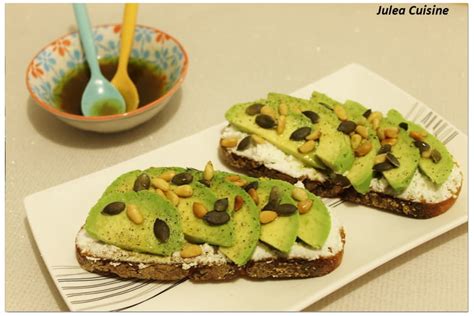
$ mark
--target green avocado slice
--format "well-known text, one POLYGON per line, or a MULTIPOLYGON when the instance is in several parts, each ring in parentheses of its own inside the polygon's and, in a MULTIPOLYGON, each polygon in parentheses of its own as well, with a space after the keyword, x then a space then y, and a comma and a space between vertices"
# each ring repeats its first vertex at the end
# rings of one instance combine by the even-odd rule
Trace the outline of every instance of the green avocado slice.
POLYGON ((153 193, 146 191, 135 192, 116 192, 105 195, 92 207, 86 220, 85 229, 91 236, 105 243, 114 245, 123 249, 139 252, 144 252, 158 255, 169 256, 174 252, 180 250, 184 242, 179 215, 175 207, 165 199, 153 193), (164 221, 169 229, 169 238, 164 242, 159 240, 154 232, 154 226, 157 219, 164 221), (126 209, 128 205, 134 205, 143 217, 143 222, 137 225, 128 218, 126 209), (115 215, 108 215, 103 213, 104 208, 112 202, 121 202, 125 204, 124 209, 119 213, 115 215))
POLYGON ((429 133, 419 125, 413 122, 405 120, 403 116, 396 110, 393 109, 388 112, 387 116, 397 125, 402 122, 406 122, 408 126, 408 133, 415 131, 424 132, 428 135, 422 140, 430 145, 430 149, 435 149, 441 154, 441 159, 438 163, 434 163, 431 158, 421 158, 418 166, 422 173, 428 177, 432 182, 439 186, 447 180, 452 171, 454 165, 452 156, 447 149, 446 146, 433 135, 429 133))

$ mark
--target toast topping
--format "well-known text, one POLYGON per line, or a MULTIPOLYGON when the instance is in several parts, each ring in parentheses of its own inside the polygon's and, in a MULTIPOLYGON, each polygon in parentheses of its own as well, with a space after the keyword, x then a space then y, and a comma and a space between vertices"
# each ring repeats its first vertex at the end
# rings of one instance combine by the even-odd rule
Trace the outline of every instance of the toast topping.
POLYGON ((147 174, 143 173, 139 175, 135 181, 133 186, 133 190, 136 192, 143 190, 148 190, 150 186, 150 178, 147 174))
POLYGON ((269 210, 265 210, 260 213, 260 223, 263 224, 267 224, 273 221, 278 217, 278 213, 274 211, 269 210))
POLYGON ((136 205, 130 204, 128 205, 127 206, 127 217, 134 223, 138 225, 143 223, 144 219, 142 215, 138 209, 136 205))
POLYGON ((222 225, 226 223, 230 220, 230 217, 227 212, 219 211, 213 210, 215 211, 208 212, 203 218, 209 225, 214 226, 218 226, 222 225))
POLYGON ((105 206, 103 210, 102 209, 102 214, 109 215, 116 215, 121 213, 125 208, 125 203, 121 202, 112 202, 105 206))

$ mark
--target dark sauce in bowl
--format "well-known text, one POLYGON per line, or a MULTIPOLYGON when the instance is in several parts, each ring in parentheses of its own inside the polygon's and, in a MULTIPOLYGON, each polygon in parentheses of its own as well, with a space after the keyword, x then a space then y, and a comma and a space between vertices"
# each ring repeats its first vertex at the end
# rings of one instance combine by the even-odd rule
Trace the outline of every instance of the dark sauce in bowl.
MULTIPOLYGON (((166 93, 165 89, 166 83, 166 76, 164 76, 159 68, 144 60, 130 59, 128 65, 128 73, 130 78, 134 83, 137 89, 139 97, 139 108, 156 100, 166 93)), ((90 71, 87 65, 83 64, 67 73, 54 89, 54 102, 59 109, 70 114, 83 115, 81 111, 81 101, 82 95, 90 78, 90 71)), ((99 60, 101 73, 110 81, 115 74, 119 59, 99 60)))

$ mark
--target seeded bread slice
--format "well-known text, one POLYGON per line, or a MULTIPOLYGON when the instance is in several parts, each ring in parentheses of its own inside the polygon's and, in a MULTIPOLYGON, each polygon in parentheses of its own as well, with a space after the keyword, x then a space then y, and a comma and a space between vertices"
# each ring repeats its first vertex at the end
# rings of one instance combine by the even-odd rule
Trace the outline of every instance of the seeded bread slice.
POLYGON ((227 148, 220 146, 220 153, 221 159, 229 166, 236 169, 240 172, 257 177, 265 177, 278 179, 293 183, 298 181, 302 181, 307 189, 316 195, 323 197, 340 198, 346 201, 371 207, 414 218, 425 219, 437 216, 447 211, 455 202, 461 189, 461 185, 455 194, 445 200, 438 203, 428 203, 405 200, 379 192, 372 191, 365 194, 361 194, 357 192, 351 187, 346 187, 329 179, 324 182, 313 181, 308 179, 297 179, 276 170, 267 168, 260 162, 242 156, 236 155, 227 148))
MULTIPOLYGON (((138 254, 128 251, 120 250, 121 255, 116 258, 105 257, 99 249, 107 246, 98 241, 89 242, 86 248, 83 242, 78 242, 78 238, 83 238, 85 233, 82 228, 76 239, 76 257, 81 267, 90 272, 126 278, 133 278, 164 281, 173 281, 185 278, 195 281, 228 281, 240 277, 246 277, 252 279, 274 279, 305 278, 322 276, 331 272, 339 266, 343 258, 344 247, 338 252, 312 260, 301 258, 288 259, 277 256, 256 261, 250 261, 245 265, 240 267, 227 260, 209 260, 215 262, 204 263, 200 260, 187 259, 168 257, 154 260, 155 255, 138 254), (144 258, 143 262, 136 262, 137 258, 144 258)), ((340 241, 345 245, 345 234, 343 228, 339 228, 340 241)), ((114 246, 110 246, 113 252, 114 246)))

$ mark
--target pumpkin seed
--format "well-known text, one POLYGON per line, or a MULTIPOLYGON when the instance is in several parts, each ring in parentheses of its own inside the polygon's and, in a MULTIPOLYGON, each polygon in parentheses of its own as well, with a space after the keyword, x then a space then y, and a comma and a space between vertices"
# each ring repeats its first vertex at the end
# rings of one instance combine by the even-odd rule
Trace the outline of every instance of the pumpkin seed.
POLYGON ((427 143, 420 140, 416 140, 415 142, 414 140, 414 145, 419 149, 420 153, 430 150, 430 145, 427 143))
POLYGON ((337 130, 342 132, 346 134, 349 134, 355 130, 357 126, 355 122, 351 121, 344 121, 342 122, 341 122, 337 129, 337 130))
POLYGON ((431 158, 434 163, 438 163, 442 158, 442 157, 439 151, 435 149, 433 149, 431 153, 431 158))
POLYGON ((238 152, 239 151, 242 151, 246 149, 250 146, 251 142, 251 136, 246 136, 240 141, 237 147, 238 152))
POLYGON ((197 181, 209 188, 211 186, 211 182, 210 181, 205 179, 200 179, 202 180, 197 181))
POLYGON ((105 206, 101 213, 105 215, 117 215, 122 212, 125 208, 126 207, 125 203, 121 202, 112 202, 105 206))
POLYGON ((228 199, 226 198, 221 198, 223 199, 218 199, 214 204, 214 210, 217 211, 226 211, 228 207, 228 199))
POLYGON ((217 226, 222 225, 226 223, 230 220, 230 217, 227 212, 215 211, 211 211, 206 214, 203 218, 209 225, 213 226, 217 226))
POLYGON ((198 256, 202 254, 202 249, 199 245, 193 244, 188 244, 187 246, 186 244, 180 252, 180 256, 183 258, 190 258, 198 256))
POLYGON ((270 129, 274 127, 275 126, 275 122, 273 118, 271 116, 264 114, 259 114, 256 118, 255 122, 256 122, 257 125, 265 129, 270 129))
POLYGON ((244 186, 244 190, 247 191, 248 191, 253 188, 254 190, 258 189, 259 183, 258 181, 254 181, 252 182, 251 182, 244 186))
POLYGON ((312 131, 310 127, 302 127, 297 129, 290 135, 290 139, 293 140, 297 141, 304 140, 306 136, 307 136, 312 133, 310 132, 312 131))
POLYGON ((307 111, 303 111, 302 114, 303 114, 310 119, 313 124, 315 124, 319 122, 319 115, 315 112, 308 110, 307 111))
POLYGON ((136 192, 143 190, 147 190, 150 186, 150 178, 147 174, 143 173, 137 177, 137 178, 134 183, 133 190, 136 192))
POLYGON ((244 203, 244 202, 243 198, 239 195, 236 195, 234 199, 234 211, 237 211, 241 209, 244 203))
POLYGON ((272 187, 267 204, 261 209, 264 210, 275 210, 276 208, 279 204, 281 199, 281 195, 279 189, 276 187, 272 187))
POLYGON ((182 172, 182 173, 176 175, 172 178, 171 182, 176 185, 183 185, 191 183, 193 181, 193 177, 191 173, 186 172, 182 172))
POLYGON ((270 211, 262 211, 259 216, 260 222, 262 224, 266 224, 271 222, 277 218, 278 216, 278 214, 274 211, 268 210, 270 211))
POLYGON ((257 103, 256 103, 247 107, 245 111, 246 113, 247 114, 253 116, 260 113, 261 110, 264 105, 257 103))
POLYGON ((386 157, 387 161, 391 163, 394 167, 400 167, 400 163, 396 157, 390 152, 389 151, 386 155, 386 157))
POLYGON ((387 153, 391 151, 391 147, 393 147, 389 144, 385 144, 381 146, 377 153, 378 154, 382 154, 387 153))
POLYGON ((381 163, 373 165, 373 170, 380 172, 386 171, 394 168, 394 166, 392 164, 387 161, 381 163))
POLYGON ((154 223, 153 230, 155 236, 159 241, 163 243, 167 241, 169 238, 170 234, 170 230, 168 225, 163 221, 157 218, 154 223))
POLYGON ((369 109, 367 110, 363 113, 363 117, 367 118, 371 115, 372 111, 373 110, 369 109))
POLYGON ((398 126, 406 131, 408 130, 408 124, 405 122, 400 122, 398 126))
POLYGON ((275 209, 279 216, 286 216, 291 215, 297 211, 298 209, 295 205, 291 204, 279 204, 275 209))

